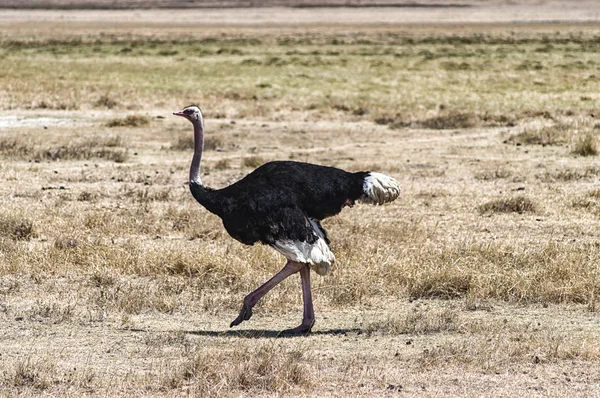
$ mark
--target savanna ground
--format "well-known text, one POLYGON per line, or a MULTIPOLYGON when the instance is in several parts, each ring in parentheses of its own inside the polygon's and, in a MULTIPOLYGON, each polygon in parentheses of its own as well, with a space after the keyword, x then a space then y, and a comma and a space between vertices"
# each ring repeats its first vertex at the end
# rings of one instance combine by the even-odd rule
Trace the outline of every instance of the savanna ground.
MULTIPOLYGON (((600 163, 597 155, 600 130, 600 27, 590 23, 534 24, 378 24, 375 11, 360 10, 361 24, 294 23, 290 10, 266 10, 267 20, 282 13, 281 24, 238 24, 239 10, 232 10, 235 22, 199 23, 207 11, 88 13, 6 11, 0 14, 0 383, 0 395, 179 396, 393 396, 600 396, 600 241, 600 163), (386 172, 399 180, 404 190, 397 202, 381 207, 359 205, 326 222, 338 260, 330 277, 313 277, 317 324, 309 337, 280 338, 276 331, 297 325, 301 318, 300 278, 292 277, 263 298, 251 320, 229 331, 244 296, 283 266, 284 259, 269 247, 245 247, 227 236, 218 219, 196 203, 185 186, 192 145, 191 124, 170 114, 193 102, 204 108, 208 144, 203 163, 204 182, 215 187, 226 186, 269 159, 293 159, 357 170, 386 172)), ((315 19, 335 16, 341 10, 314 10, 315 19)), ((403 15, 401 10, 383 10, 389 18, 403 15)))

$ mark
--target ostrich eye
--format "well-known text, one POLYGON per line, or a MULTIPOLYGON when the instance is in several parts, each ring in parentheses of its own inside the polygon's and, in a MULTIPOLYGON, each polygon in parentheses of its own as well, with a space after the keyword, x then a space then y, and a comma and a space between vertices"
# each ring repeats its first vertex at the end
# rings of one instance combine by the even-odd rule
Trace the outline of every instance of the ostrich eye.
POLYGON ((193 112, 191 109, 187 109, 183 111, 185 112, 183 113, 190 114, 193 112))

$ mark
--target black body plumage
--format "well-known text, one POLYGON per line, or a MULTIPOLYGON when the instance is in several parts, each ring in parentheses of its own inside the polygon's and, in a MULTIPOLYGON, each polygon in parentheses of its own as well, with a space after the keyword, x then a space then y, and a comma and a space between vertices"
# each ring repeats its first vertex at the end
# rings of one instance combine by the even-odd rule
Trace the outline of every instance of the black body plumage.
POLYGON ((311 218, 321 230, 327 242, 326 233, 320 224, 319 220, 338 214, 344 206, 357 200, 363 196, 363 182, 370 172, 361 172, 351 173, 337 168, 292 161, 274 161, 262 165, 239 181, 225 188, 217 190, 207 188, 196 182, 190 182, 190 190, 195 199, 208 210, 222 218, 224 226, 231 236, 242 243, 251 245, 259 241, 268 245, 280 240, 289 240, 313 243, 318 239, 309 220, 311 218))

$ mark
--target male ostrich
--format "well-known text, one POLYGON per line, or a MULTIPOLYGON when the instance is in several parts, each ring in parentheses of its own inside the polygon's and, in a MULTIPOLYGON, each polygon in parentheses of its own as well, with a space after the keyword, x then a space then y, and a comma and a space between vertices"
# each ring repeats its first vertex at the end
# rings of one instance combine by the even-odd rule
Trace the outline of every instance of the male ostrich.
POLYGON ((309 333, 315 321, 310 284, 310 268, 320 275, 327 275, 336 258, 330 249, 327 233, 319 221, 337 214, 346 206, 351 206, 357 201, 381 205, 394 200, 399 196, 400 188, 397 181, 383 174, 372 172, 361 172, 351 173, 336 168, 291 161, 275 161, 264 164, 239 181, 225 188, 216 190, 203 186, 200 176, 200 166, 204 142, 204 129, 202 113, 197 106, 191 105, 173 115, 181 116, 192 122, 194 129, 194 153, 189 174, 189 187, 194 198, 210 212, 220 217, 227 232, 235 239, 249 246, 257 242, 269 245, 288 258, 285 266, 268 281, 245 297, 238 317, 232 321, 230 327, 238 325, 252 316, 252 308, 266 293, 290 275, 300 272, 303 298, 303 319, 300 326, 283 332, 287 334, 309 333))

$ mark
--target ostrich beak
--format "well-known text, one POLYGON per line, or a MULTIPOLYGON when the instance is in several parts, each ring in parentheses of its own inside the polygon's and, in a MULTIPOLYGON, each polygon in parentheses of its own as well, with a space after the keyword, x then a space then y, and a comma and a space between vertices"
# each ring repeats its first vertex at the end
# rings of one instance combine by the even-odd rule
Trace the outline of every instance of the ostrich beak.
POLYGON ((181 112, 173 112, 173 115, 181 116, 185 116, 185 115, 184 113, 180 111, 181 112))

